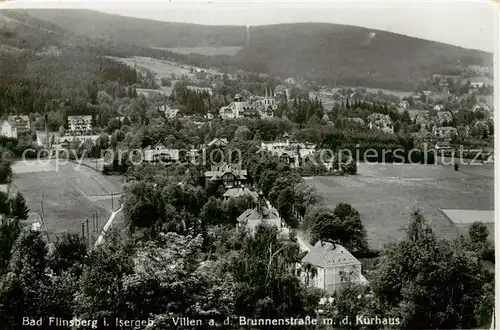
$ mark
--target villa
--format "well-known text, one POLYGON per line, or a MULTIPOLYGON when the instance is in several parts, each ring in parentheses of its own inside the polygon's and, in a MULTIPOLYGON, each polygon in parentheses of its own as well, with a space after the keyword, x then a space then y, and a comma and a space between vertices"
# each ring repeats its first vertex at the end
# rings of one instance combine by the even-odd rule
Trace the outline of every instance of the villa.
POLYGON ((144 151, 144 161, 149 162, 157 162, 159 161, 167 163, 174 163, 180 161, 179 150, 177 149, 172 149, 166 148, 163 143, 160 142, 153 146, 154 147, 148 146, 144 151))
POLYGON ((271 142, 261 142, 261 150, 268 152, 279 157, 286 162, 295 167, 299 166, 300 161, 308 157, 313 156, 316 150, 316 145, 312 143, 304 142, 290 141, 290 137, 286 132, 282 138, 277 141, 271 142))
POLYGON ((350 252, 341 245, 332 243, 319 241, 314 246, 303 258, 300 266, 301 272, 301 279, 306 286, 319 288, 324 290, 331 294, 345 287, 349 282, 354 283, 367 284, 368 282, 361 272, 361 262, 356 259, 350 252))
POLYGON ((227 190, 228 189, 239 187, 246 182, 247 178, 247 170, 241 169, 241 165, 237 164, 229 164, 226 163, 218 165, 212 165, 210 171, 205 171, 205 180, 207 187, 210 182, 221 182, 227 190))
POLYGON ((18 136, 22 134, 30 131, 30 121, 28 116, 22 115, 16 115, 14 116, 8 116, 7 120, 2 120, 1 131, 1 135, 4 136, 14 138, 18 138, 18 136))

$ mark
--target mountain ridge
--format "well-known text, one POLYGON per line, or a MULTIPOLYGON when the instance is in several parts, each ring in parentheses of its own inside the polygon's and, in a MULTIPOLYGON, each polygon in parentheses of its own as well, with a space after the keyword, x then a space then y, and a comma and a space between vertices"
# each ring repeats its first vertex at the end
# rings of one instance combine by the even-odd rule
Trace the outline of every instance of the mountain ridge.
POLYGON ((246 46, 246 27, 216 26, 166 22, 117 15, 88 10, 61 10, 33 9, 17 11, 17 15, 25 15, 53 25, 73 36, 78 36, 101 43, 103 52, 110 51, 112 45, 118 45, 124 49, 123 56, 144 52, 156 56, 172 57, 171 52, 155 53, 151 49, 158 46, 166 48, 245 46, 233 56, 223 55, 202 56, 197 54, 177 57, 188 62, 218 67, 227 70, 241 69, 253 72, 260 72, 282 77, 299 77, 327 84, 341 84, 394 89, 414 90, 419 81, 443 70, 455 69, 470 65, 493 66, 493 54, 486 52, 442 43, 396 33, 356 26, 328 23, 289 23, 254 26, 250 27, 250 42, 246 46))

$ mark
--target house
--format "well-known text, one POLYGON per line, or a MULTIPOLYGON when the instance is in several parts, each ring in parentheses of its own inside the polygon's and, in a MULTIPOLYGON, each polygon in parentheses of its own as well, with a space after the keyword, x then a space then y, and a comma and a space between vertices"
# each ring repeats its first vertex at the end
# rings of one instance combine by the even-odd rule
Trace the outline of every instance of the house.
POLYGON ((409 103, 407 100, 404 100, 399 103, 399 107, 404 109, 408 109, 410 104, 409 103))
POLYGON ((159 107, 158 106, 158 111, 163 113, 167 119, 172 119, 182 117, 182 114, 181 114, 179 109, 174 109, 169 107, 169 106, 165 104, 159 107))
POLYGON ((431 145, 435 145, 436 141, 436 137, 430 132, 424 128, 421 128, 420 132, 412 133, 411 135, 414 141, 415 146, 424 144, 431 145))
POLYGON ((268 152, 276 156, 280 157, 280 159, 291 165, 295 167, 299 166, 300 160, 310 156, 314 155, 316 149, 316 145, 311 143, 307 142, 290 141, 290 137, 286 132, 282 138, 276 141, 270 142, 261 142, 261 151, 268 152))
POLYGON ((369 129, 378 129, 383 131, 387 133, 393 134, 394 132, 394 125, 389 115, 387 115, 379 113, 373 113, 368 116, 368 121, 369 129))
POLYGON ((237 93, 234 97, 232 102, 227 106, 221 108, 219 112, 220 117, 223 119, 230 119, 239 118, 240 116, 240 112, 242 112, 244 107, 247 107, 248 103, 248 102, 243 101, 243 98, 240 93, 237 93))
POLYGON ((242 186, 243 187, 238 187, 229 189, 225 192, 223 196, 225 200, 227 200, 231 198, 238 198, 242 197, 247 196, 251 197, 254 201, 255 202, 257 202, 259 197, 257 193, 253 191, 246 187, 242 186))
POLYGON ((441 142, 436 142, 435 147, 436 150, 439 151, 446 151, 451 150, 453 149, 449 142, 448 141, 445 141, 441 142))
POLYGON ((432 91, 428 90, 424 90, 423 93, 426 97, 430 96, 432 93, 432 91))
POLYGON ((314 246, 303 258, 301 261, 300 269, 301 279, 306 286, 322 289, 331 294, 343 288, 350 283, 368 284, 368 282, 361 272, 361 262, 356 259, 350 252, 341 245, 327 242, 319 241, 314 246))
POLYGON ((280 234, 286 232, 286 226, 283 222, 277 210, 268 203, 264 202, 262 198, 257 202, 257 207, 249 209, 242 213, 237 219, 237 225, 239 229, 244 229, 249 230, 250 234, 254 234, 257 226, 262 225, 275 226, 280 234))
POLYGON ((248 100, 244 101, 242 96, 238 92, 235 96, 232 103, 220 109, 219 114, 222 119, 249 118, 270 118, 274 116, 274 112, 278 107, 271 88, 268 92, 267 88, 265 97, 252 97, 248 100))
POLYGON ((484 87, 484 83, 482 82, 471 82, 469 86, 469 94, 472 94, 479 93, 479 90, 484 87))
POLYGON ((147 147, 144 151, 144 161, 148 162, 152 162, 173 163, 180 161, 179 149, 172 149, 166 148, 163 143, 160 142, 152 147, 151 146, 147 147))
POLYGON ((214 138, 214 139, 210 141, 207 145, 207 147, 224 147, 228 145, 228 143, 229 143, 227 138, 214 138))
POLYGON ((24 115, 16 115, 12 116, 8 116, 7 119, 2 121, 1 131, 1 135, 4 136, 14 138, 18 138, 18 136, 24 133, 29 132, 31 128, 30 123, 29 117, 24 115))
POLYGON ((438 111, 436 118, 435 116, 434 120, 438 125, 442 126, 447 123, 451 123, 453 120, 453 114, 449 111, 440 111, 439 113, 438 111))
POLYGON ((457 129, 454 127, 446 126, 448 127, 438 127, 434 126, 432 129, 432 134, 439 138, 450 139, 453 135, 457 134, 457 129))
POLYGON ((90 115, 83 115, 81 116, 68 116, 68 118, 69 134, 74 133, 82 133, 86 131, 91 131, 92 129, 92 116, 90 115))
POLYGON ((433 110, 438 111, 444 110, 444 105, 435 105, 433 109, 433 110))
POLYGON ((232 188, 239 187, 246 182, 247 178, 247 170, 241 169, 241 165, 237 164, 232 164, 222 163, 224 164, 212 165, 211 170, 205 172, 205 177, 206 187, 211 182, 221 182, 227 190, 232 188))
POLYGON ((475 105, 474 106, 472 109, 473 112, 479 111, 480 110, 491 111, 489 106, 487 104, 483 103, 479 103, 475 105))
POLYGON ((47 148, 51 148, 52 145, 61 143, 60 142, 61 136, 61 132, 54 132, 36 131, 36 141, 38 146, 47 148))

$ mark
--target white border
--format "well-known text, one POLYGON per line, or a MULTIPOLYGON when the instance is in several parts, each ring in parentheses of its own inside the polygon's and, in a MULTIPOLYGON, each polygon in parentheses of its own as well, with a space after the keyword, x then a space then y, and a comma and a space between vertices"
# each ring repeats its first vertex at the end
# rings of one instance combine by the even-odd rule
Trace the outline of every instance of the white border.
MULTIPOLYGON (((0 9, 21 8, 82 8, 91 9, 121 7, 161 9, 169 7, 197 8, 201 5, 208 5, 230 7, 259 7, 264 6, 276 9, 285 7, 306 8, 316 7, 320 8, 329 7, 337 7, 345 5, 346 1, 333 0, 313 1, 309 2, 284 0, 268 2, 264 0, 241 1, 192 1, 186 0, 182 1, 162 1, 130 2, 117 0, 101 2, 97 1, 49 1, 40 0, 36 1, 12 1, 0 2, 0 9)), ((491 41, 495 43, 494 66, 495 95, 494 108, 496 113, 494 117, 495 127, 495 153, 498 158, 500 145, 500 77, 500 34, 499 29, 500 3, 492 0, 480 0, 464 1, 442 0, 438 1, 424 0, 414 1, 387 0, 383 1, 349 0, 351 7, 353 2, 358 5, 368 6, 384 4, 409 6, 424 3, 448 2, 452 6, 453 2, 473 2, 482 1, 490 4, 495 12, 495 39, 491 41)), ((500 293, 500 279, 499 272, 500 256, 496 248, 500 243, 500 225, 496 224, 500 217, 499 207, 500 201, 500 160, 496 159, 495 164, 495 224, 494 228, 495 244, 495 293, 500 293)), ((500 319, 500 301, 495 298, 495 318, 497 324, 500 319)), ((446 27, 446 18, 444 18, 442 27, 446 27)), ((467 28, 467 22, 464 21, 464 28, 467 28)))

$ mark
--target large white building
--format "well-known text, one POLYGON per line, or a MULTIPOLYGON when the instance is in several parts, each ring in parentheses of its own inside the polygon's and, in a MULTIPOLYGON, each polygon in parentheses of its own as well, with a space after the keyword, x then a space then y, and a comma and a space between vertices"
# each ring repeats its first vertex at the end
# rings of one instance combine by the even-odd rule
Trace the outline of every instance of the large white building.
POLYGON ((12 138, 18 138, 19 135, 30 131, 30 121, 28 116, 22 115, 17 115, 13 116, 8 116, 7 120, 3 120, 0 128, 1 130, 1 135, 12 138))
POLYGON ((271 90, 269 93, 266 91, 265 97, 251 97, 247 100, 244 100, 242 96, 238 93, 235 96, 232 102, 227 106, 221 107, 219 114, 222 119, 249 118, 271 118, 274 116, 274 112, 278 106, 271 90))
POLYGON ((155 162, 174 163, 180 161, 180 155, 178 149, 171 149, 167 148, 160 142, 153 146, 154 147, 149 147, 144 150, 144 161, 149 162, 155 162))
POLYGON ((261 150, 268 152, 281 158, 292 166, 296 167, 299 165, 300 161, 307 157, 313 156, 316 151, 316 145, 312 143, 291 141, 288 134, 284 134, 283 138, 277 141, 269 142, 261 142, 261 150))
POLYGON ((76 134, 82 134, 85 132, 91 131, 92 129, 92 116, 90 115, 83 115, 81 116, 68 116, 68 123, 69 131, 67 132, 69 135, 76 134))
POLYGON ((368 282, 361 272, 361 263, 346 249, 342 245, 319 241, 308 252, 303 258, 299 267, 302 281, 306 286, 315 287, 326 291, 331 294, 345 287, 349 282, 354 283, 367 284, 368 282))

